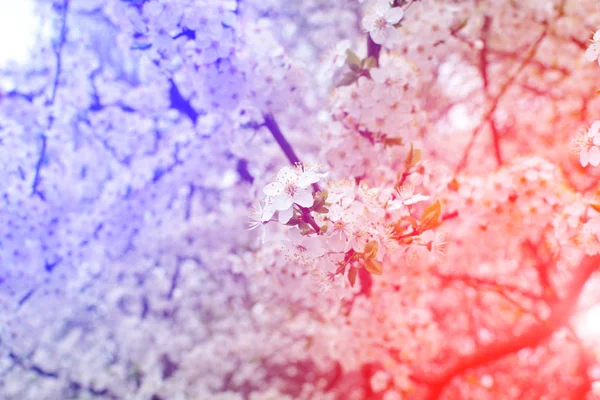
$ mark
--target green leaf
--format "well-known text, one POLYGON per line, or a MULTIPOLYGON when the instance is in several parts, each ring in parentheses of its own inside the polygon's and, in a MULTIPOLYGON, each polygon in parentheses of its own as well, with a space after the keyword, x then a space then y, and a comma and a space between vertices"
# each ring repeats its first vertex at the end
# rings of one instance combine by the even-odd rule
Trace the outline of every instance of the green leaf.
POLYGON ((312 227, 308 224, 303 222, 298 225, 298 226, 302 235, 306 236, 312 234, 314 231, 312 227))
POLYGON ((301 222, 300 221, 298 218, 294 217, 293 217, 285 224, 288 226, 292 226, 296 225, 301 222))
POLYGON ((354 258, 355 258, 356 253, 355 252, 352 248, 345 253, 343 264, 344 262, 344 265, 349 262, 354 258))
POLYGON ((390 138, 386 136, 386 137, 383 138, 383 142, 384 146, 388 147, 397 146, 401 146, 404 144, 402 138, 390 138))
POLYGON ((376 241, 371 241, 365 245, 364 254, 363 252, 365 260, 367 259, 374 258, 377 254, 378 249, 380 244, 376 241))
POLYGON ((369 272, 376 275, 382 275, 382 264, 378 261, 373 258, 371 258, 365 260, 365 267, 367 270, 369 272))
POLYGON ((420 150, 414 148, 413 144, 411 141, 410 149, 406 159, 405 160, 405 165, 406 169, 410 169, 411 168, 420 162, 422 157, 422 154, 420 150))
POLYGON ((320 197, 324 200, 322 201, 326 201, 328 197, 328 191, 325 189, 324 189, 320 192, 319 193, 320 197))
POLYGON ((326 190, 324 190, 314 194, 314 202, 310 209, 317 212, 322 213, 327 213, 329 210, 325 207, 324 207, 327 199, 328 193, 326 190))
POLYGON ((468 17, 466 17, 461 20, 460 20, 455 24, 450 29, 453 34, 457 33, 458 32, 464 28, 467 25, 468 21, 468 17))
POLYGON ((342 264, 340 264, 336 270, 335 274, 344 274, 345 272, 346 264, 344 263, 342 264))
POLYGON ((356 81, 360 75, 354 72, 348 72, 343 76, 337 84, 336 86, 339 87, 346 86, 350 85, 356 81))
POLYGON ((352 65, 349 65, 350 70, 355 73, 360 74, 361 70, 361 67, 355 64, 350 64, 352 65))
POLYGON ((348 272, 348 280, 351 286, 354 287, 356 281, 357 273, 358 270, 355 268, 351 267, 348 272))
POLYGON ((425 209, 422 215, 421 219, 421 223, 420 230, 424 231, 435 228, 441 224, 440 218, 441 216, 441 203, 439 199, 425 209))
POLYGON ((323 206, 319 207, 318 209, 314 210, 316 212, 322 214, 328 213, 329 211, 329 209, 327 207, 323 206))
POLYGON ((346 60, 346 64, 350 66, 354 65, 360 68, 361 66, 361 61, 357 54, 352 51, 353 50, 347 49, 346 52, 347 57, 346 60))
POLYGON ((377 66, 377 61, 375 57, 371 56, 368 56, 362 63, 362 69, 368 69, 366 70, 373 68, 377 66))

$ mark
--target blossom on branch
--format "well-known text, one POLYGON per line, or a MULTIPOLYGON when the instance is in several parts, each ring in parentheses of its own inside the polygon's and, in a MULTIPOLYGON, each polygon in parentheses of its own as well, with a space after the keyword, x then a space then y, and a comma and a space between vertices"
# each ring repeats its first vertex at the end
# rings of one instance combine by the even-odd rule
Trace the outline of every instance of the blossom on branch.
POLYGON ((377 0, 372 6, 368 8, 365 15, 362 20, 362 26, 365 31, 368 32, 374 42, 380 45, 393 38, 396 31, 395 25, 403 18, 404 13, 401 7, 392 7, 389 0, 377 0))
POLYGON ((301 207, 311 207, 314 201, 310 187, 322 178, 324 174, 318 173, 314 167, 306 165, 297 165, 293 167, 285 166, 278 173, 276 181, 266 185, 263 189, 263 193, 267 196, 265 209, 263 215, 263 220, 269 220, 277 210, 279 214, 279 222, 285 224, 292 218, 293 212, 292 206, 296 204, 301 207))

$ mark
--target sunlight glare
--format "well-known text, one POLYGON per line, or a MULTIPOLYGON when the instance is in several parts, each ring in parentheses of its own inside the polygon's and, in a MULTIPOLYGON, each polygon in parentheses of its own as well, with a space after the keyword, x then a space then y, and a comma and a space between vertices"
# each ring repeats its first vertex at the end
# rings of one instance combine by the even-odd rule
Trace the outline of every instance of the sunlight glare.
POLYGON ((0 68, 11 61, 22 64, 27 62, 30 49, 35 45, 37 32, 38 32, 40 21, 39 17, 34 13, 34 0, 0 0, 0 68))
POLYGON ((584 342, 588 344, 595 344, 600 345, 600 303, 579 314, 575 319, 575 329, 584 342))

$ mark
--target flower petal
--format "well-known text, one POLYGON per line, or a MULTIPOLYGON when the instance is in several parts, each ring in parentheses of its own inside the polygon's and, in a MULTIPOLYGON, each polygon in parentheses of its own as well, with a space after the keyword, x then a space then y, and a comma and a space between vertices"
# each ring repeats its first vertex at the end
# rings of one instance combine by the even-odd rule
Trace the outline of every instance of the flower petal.
POLYGON ((600 165, 600 148, 599 148, 595 146, 591 147, 588 153, 589 161, 590 165, 594 166, 595 167, 599 165, 600 165))
POLYGON ((583 167, 586 167, 588 164, 589 163, 588 150, 585 149, 581 151, 580 156, 580 162, 583 167))
POLYGON ((593 136, 599 133, 600 133, 600 120, 597 120, 592 123, 588 131, 589 136, 593 136))
POLYGON ((272 202, 275 209, 279 211, 288 209, 289 208, 293 205, 293 201, 292 197, 285 193, 283 193, 273 198, 272 202))
POLYGON ((382 17, 384 17, 386 13, 391 7, 389 0, 377 0, 375 4, 373 6, 371 10, 371 11, 377 18, 382 17))
POLYGON ((363 29, 367 32, 369 32, 375 28, 376 24, 377 17, 374 13, 370 13, 366 15, 365 15, 362 20, 362 25, 363 29))
POLYGON ((381 68, 371 68, 369 72, 374 82, 380 83, 384 82, 387 78, 387 73, 381 68))
POLYGON ((388 203, 388 205, 387 209, 390 211, 397 210, 405 207, 405 203, 399 200, 393 200, 388 203))
POLYGON ((597 45, 595 44, 591 44, 587 49, 584 55, 585 59, 590 62, 596 60, 598 57, 597 45))
POLYGON ((313 197, 310 191, 309 191, 305 189, 301 189, 296 192, 293 198, 293 201, 297 204, 303 207, 309 207, 313 205, 314 201, 313 197))
POLYGON ((271 220, 276 210, 272 203, 269 203, 264 206, 263 211, 261 217, 261 221, 264 222, 271 220))
POLYGON ((317 182, 320 180, 320 176, 316 173, 313 171, 304 171, 299 177, 296 183, 298 187, 302 188, 306 188, 312 184, 317 182))
POLYGON ((371 39, 377 44, 382 45, 385 41, 387 37, 389 29, 388 28, 385 28, 381 29, 375 29, 370 32, 371 39))
POLYGON ((279 222, 282 224, 286 224, 292 218, 293 214, 293 209, 294 208, 290 207, 288 209, 284 210, 279 210, 278 217, 279 222))
POLYGON ((415 195, 403 201, 405 202, 402 202, 406 205, 412 205, 420 202, 425 201, 429 199, 429 196, 418 194, 415 195))
POLYGON ((385 18, 388 23, 388 24, 393 25, 399 22, 403 17, 404 13, 401 7, 395 7, 388 10, 385 15, 385 18))
POLYGON ((263 188, 263 193, 267 196, 273 197, 278 195, 282 192, 283 188, 281 184, 278 182, 274 182, 267 185, 263 188))
POLYGON ((295 169, 289 166, 285 166, 278 172, 277 179, 279 182, 283 182, 294 181, 297 179, 298 175, 295 169))

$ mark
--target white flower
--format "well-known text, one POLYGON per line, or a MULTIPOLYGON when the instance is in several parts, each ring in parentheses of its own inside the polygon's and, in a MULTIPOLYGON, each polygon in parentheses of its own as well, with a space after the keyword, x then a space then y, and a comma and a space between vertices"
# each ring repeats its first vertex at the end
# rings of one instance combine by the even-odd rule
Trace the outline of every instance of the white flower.
POLYGON ((293 215, 293 203, 303 207, 309 207, 313 205, 314 200, 311 191, 309 187, 320 180, 324 175, 317 172, 315 167, 303 165, 299 165, 295 167, 286 166, 282 168, 277 175, 277 180, 269 184, 262 189, 267 198, 267 203, 264 209, 263 220, 269 220, 277 210, 279 213, 279 222, 283 224, 287 223, 293 215))
POLYGON ((434 231, 430 230, 423 233, 420 238, 430 252, 430 262, 438 261, 442 259, 446 256, 447 252, 448 237, 445 231, 434 231))
POLYGON ((329 208, 328 218, 331 225, 329 229, 329 236, 338 238, 340 242, 343 241, 347 241, 351 233, 352 228, 350 223, 345 219, 351 219, 347 216, 347 212, 340 204, 332 204, 329 208))
POLYGON ((575 151, 579 152, 581 166, 585 167, 589 164, 596 167, 596 166, 600 165, 600 121, 595 121, 587 131, 575 138, 574 143, 575 151))
POLYGON ((388 0, 378 0, 367 12, 362 21, 363 29, 369 33, 373 41, 378 44, 382 44, 395 33, 394 25, 398 23, 403 17, 403 10, 398 7, 391 7, 388 0))
POLYGON ((584 149, 580 154, 580 162, 583 167, 585 167, 589 164, 593 166, 598 166, 600 163, 600 149, 596 146, 592 146, 587 149, 584 149))
POLYGON ((594 216, 582 226, 581 232, 578 236, 577 239, 580 245, 583 249, 586 254, 590 255, 594 255, 600 253, 600 217, 594 216))
POLYGON ((391 201, 389 204, 388 210, 395 210, 424 201, 428 200, 429 196, 424 195, 420 194, 415 194, 415 189, 414 185, 410 184, 405 184, 398 189, 395 194, 397 199, 391 201))
POLYGON ((250 220, 248 223, 248 230, 253 230, 260 227, 264 225, 265 221, 263 219, 264 214, 265 214, 263 205, 259 202, 257 202, 252 205, 252 209, 250 215, 250 220))
POLYGON ((310 263, 313 260, 322 256, 326 253, 326 249, 323 246, 322 242, 318 237, 302 235, 298 229, 291 229, 287 238, 288 239, 290 248, 293 254, 293 258, 298 262, 304 264, 310 263))
POLYGON ((260 233, 261 243, 264 244, 266 237, 266 224, 270 218, 264 220, 265 212, 265 207, 259 202, 253 203, 252 209, 250 215, 250 220, 248 223, 248 230, 252 230, 260 228, 260 233))
POLYGON ((585 58, 586 60, 591 62, 592 61, 598 60, 599 65, 600 63, 600 30, 597 30, 593 37, 592 43, 587 49, 585 53, 585 58))

